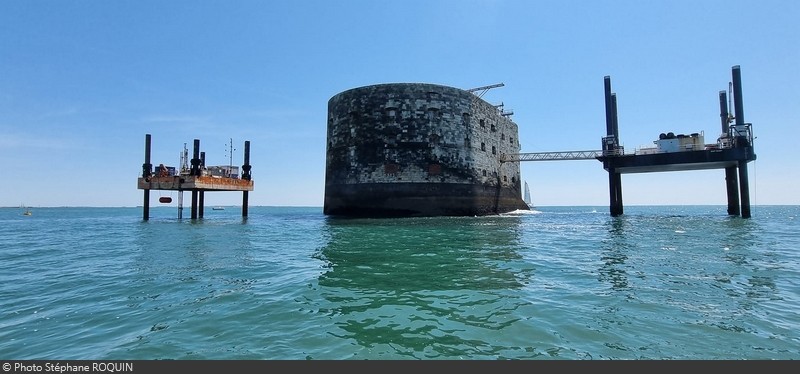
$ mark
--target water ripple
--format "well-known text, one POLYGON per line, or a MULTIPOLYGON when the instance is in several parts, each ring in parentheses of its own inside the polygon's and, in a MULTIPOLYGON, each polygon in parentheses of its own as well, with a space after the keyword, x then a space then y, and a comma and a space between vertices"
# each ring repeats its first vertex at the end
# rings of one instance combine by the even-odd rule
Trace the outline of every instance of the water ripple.
POLYGON ((726 216, 723 207, 628 207, 622 217, 609 217, 602 207, 540 207, 535 214, 514 213, 500 216, 338 220, 323 216, 319 208, 252 207, 246 220, 234 210, 217 211, 198 221, 176 219, 171 211, 155 210, 153 219, 143 222, 136 208, 42 208, 28 218, 0 208, 0 256, 5 268, 0 274, 0 357, 23 359, 565 359, 791 359, 800 356, 800 220, 800 207, 758 207, 751 220, 726 216))

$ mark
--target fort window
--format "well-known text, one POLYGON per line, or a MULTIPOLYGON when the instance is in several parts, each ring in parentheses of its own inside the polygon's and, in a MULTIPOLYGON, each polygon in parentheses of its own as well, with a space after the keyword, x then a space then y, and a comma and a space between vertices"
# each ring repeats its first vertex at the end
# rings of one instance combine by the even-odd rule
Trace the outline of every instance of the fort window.
POLYGON ((484 151, 486 150, 485 142, 484 144, 482 141, 481 146, 481 150, 484 151))
POLYGON ((486 170, 482 170, 482 174, 485 178, 487 176, 487 172, 486 170))
POLYGON ((511 144, 513 145, 514 143, 514 139, 513 137, 509 137, 510 143, 511 144))
POLYGON ((503 177, 503 181, 506 182, 507 182, 507 176, 504 175, 503 177))
POLYGON ((494 124, 492 124, 491 127, 491 131, 494 132, 496 131, 496 128, 494 124))
POLYGON ((496 151, 496 147, 494 146, 492 146, 492 154, 495 154, 495 156, 497 152, 496 151))
POLYGON ((479 121, 480 125, 480 128, 485 130, 485 121, 484 119, 480 119, 479 121))
POLYGON ((399 165, 394 163, 388 163, 384 165, 384 170, 385 174, 393 175, 397 173, 399 170, 399 165))
POLYGON ((505 140, 505 136, 504 133, 501 133, 501 140, 505 140))

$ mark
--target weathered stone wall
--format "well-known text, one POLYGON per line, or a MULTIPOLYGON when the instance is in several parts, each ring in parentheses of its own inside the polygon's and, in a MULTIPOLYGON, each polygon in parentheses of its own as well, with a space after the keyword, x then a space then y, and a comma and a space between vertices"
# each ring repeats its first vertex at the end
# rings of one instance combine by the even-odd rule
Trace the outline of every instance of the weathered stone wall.
MULTIPOLYGON (((331 98, 328 104, 326 179, 326 206, 329 198, 351 185, 385 184, 384 188, 400 184, 450 184, 491 186, 520 193, 519 163, 499 163, 501 153, 519 153, 518 126, 507 117, 501 115, 497 108, 467 91, 440 85, 407 83, 403 84, 385 84, 362 87, 345 91, 331 98)), ((505 190, 502 195, 514 196, 505 190)), ((424 198, 424 189, 419 194, 424 198)))

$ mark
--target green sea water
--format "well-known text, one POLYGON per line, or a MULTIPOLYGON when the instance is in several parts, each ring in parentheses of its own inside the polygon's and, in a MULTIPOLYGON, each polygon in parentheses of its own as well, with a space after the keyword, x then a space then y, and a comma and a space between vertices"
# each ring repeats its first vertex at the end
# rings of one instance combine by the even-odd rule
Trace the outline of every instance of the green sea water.
POLYGON ((205 211, 203 219, 178 218, 174 208, 153 207, 150 220, 143 221, 141 208, 34 208, 30 217, 17 208, 0 208, 0 359, 11 360, 245 360, 498 360, 505 359, 582 360, 641 359, 649 360, 794 359, 800 357, 800 206, 753 206, 751 219, 727 216, 724 206, 628 206, 622 217, 610 217, 607 207, 545 207, 495 216, 374 219, 338 219, 324 216, 320 207, 250 207, 247 219, 238 207, 205 211))

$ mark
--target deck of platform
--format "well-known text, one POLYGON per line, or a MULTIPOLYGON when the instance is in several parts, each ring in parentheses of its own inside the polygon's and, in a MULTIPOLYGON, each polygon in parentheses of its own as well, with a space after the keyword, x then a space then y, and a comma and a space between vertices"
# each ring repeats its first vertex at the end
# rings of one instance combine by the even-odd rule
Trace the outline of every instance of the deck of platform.
POLYGON ((618 174, 636 173, 677 171, 696 170, 719 169, 738 166, 741 161, 747 162, 755 160, 756 156, 752 147, 741 147, 737 148, 689 151, 635 155, 606 156, 596 158, 603 163, 605 170, 613 169, 618 174))
POLYGON ((168 176, 144 178, 138 178, 138 189, 147 190, 193 191, 191 190, 214 191, 254 191, 254 182, 251 180, 211 176, 196 176, 186 175, 184 176, 168 176))

